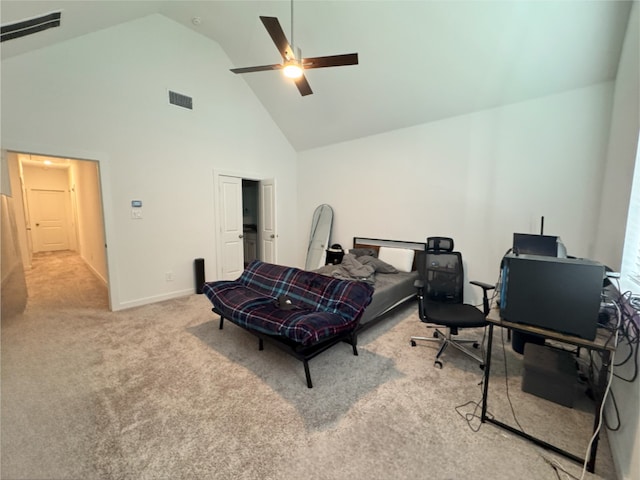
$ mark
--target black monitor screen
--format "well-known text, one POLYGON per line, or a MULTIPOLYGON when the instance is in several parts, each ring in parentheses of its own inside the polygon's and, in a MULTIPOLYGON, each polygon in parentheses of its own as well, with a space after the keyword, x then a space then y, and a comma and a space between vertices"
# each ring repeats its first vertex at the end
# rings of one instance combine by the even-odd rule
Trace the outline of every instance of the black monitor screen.
POLYGON ((513 235, 513 250, 514 254, 518 255, 522 254, 548 256, 557 257, 558 253, 557 236, 553 236, 529 234, 515 233, 513 235))

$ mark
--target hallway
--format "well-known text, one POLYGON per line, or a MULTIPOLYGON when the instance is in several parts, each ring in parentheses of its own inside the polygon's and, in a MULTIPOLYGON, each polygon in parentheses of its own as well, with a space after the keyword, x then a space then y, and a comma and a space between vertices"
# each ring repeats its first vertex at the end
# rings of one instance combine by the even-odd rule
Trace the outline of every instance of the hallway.
POLYGON ((28 294, 26 311, 77 308, 83 309, 88 308, 107 311, 109 307, 107 287, 89 268, 76 252, 66 250, 64 251, 43 252, 34 254, 32 261, 32 268, 25 271, 28 294))

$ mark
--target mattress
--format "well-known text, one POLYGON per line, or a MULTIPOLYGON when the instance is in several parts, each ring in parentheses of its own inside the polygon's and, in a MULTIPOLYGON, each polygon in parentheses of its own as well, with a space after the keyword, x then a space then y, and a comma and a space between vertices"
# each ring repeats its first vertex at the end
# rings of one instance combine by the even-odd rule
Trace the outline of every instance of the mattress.
POLYGON ((386 273, 376 273, 376 278, 374 286, 374 292, 371 304, 366 308, 360 321, 361 327, 369 322, 378 318, 396 306, 412 298, 416 297, 417 291, 414 285, 414 281, 418 279, 418 271, 407 273, 402 272, 385 274, 386 273))
POLYGON ((421 242, 390 240, 361 237, 354 237, 353 242, 354 248, 374 249, 377 253, 381 247, 386 247, 402 249, 410 249, 416 252, 411 272, 386 273, 376 272, 376 277, 372 302, 365 310, 359 324, 358 330, 362 330, 376 323, 388 312, 397 306, 409 300, 417 297, 417 290, 413 283, 419 278, 418 267, 427 244, 421 242))
MULTIPOLYGON (((365 310, 356 329, 360 331, 373 325, 383 318, 386 313, 403 303, 417 297, 417 290, 413 283, 419 278, 418 267, 424 259, 425 243, 421 242, 389 240, 360 237, 354 237, 353 244, 353 250, 348 251, 358 258, 362 256, 374 256, 399 270, 395 273, 383 273, 384 269, 376 267, 374 276, 374 292, 371 303, 365 310), (413 254, 407 255, 413 249, 413 254), (380 250, 385 246, 385 251, 380 250), (394 249, 398 250, 397 255, 394 249), (385 254, 383 259, 381 254, 385 254)), ((355 266, 347 261, 346 270, 334 271, 342 265, 327 265, 314 271, 326 275, 344 278, 370 282, 371 278, 357 277, 363 272, 351 270, 355 266)), ((365 271, 366 276, 371 274, 365 271)))

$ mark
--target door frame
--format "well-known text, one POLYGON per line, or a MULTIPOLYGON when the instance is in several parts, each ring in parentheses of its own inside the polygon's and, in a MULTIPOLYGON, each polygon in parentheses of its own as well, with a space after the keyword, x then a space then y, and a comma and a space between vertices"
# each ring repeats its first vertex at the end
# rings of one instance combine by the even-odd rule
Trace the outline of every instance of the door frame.
POLYGON ((117 285, 117 266, 114 252, 109 252, 108 244, 115 244, 114 217, 112 195, 110 185, 110 172, 109 157, 105 152, 88 151, 55 145, 46 145, 2 138, 2 151, 22 154, 66 158, 73 160, 81 160, 96 161, 98 165, 101 199, 101 209, 105 239, 105 254, 107 267, 106 278, 109 302, 109 310, 113 311, 121 309, 117 285))
MULTIPOLYGON (((274 230, 277 231, 277 217, 276 213, 277 207, 276 182, 275 177, 270 177, 266 178, 260 175, 243 172, 213 168, 214 197, 215 227, 215 239, 216 279, 222 279, 222 243, 221 238, 222 232, 221 211, 220 213, 221 197, 222 193, 219 187, 219 181, 221 176, 235 177, 241 179, 255 181, 260 183, 266 180, 273 180, 274 190, 273 201, 274 223, 274 230)), ((261 260, 264 256, 261 248, 258 248, 258 255, 261 260)), ((274 249, 275 255, 277 258, 277 234, 274 249)), ((258 242, 261 243, 260 227, 258 229, 258 242)), ((262 215, 259 216, 258 223, 260 225, 262 220, 262 215)))

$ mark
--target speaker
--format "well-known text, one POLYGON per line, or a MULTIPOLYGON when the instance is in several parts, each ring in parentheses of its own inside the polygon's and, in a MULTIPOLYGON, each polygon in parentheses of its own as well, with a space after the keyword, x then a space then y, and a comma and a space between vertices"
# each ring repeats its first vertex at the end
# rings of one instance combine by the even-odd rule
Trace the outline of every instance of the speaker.
POLYGON ((203 293, 202 289, 205 282, 204 259, 202 258, 196 258, 194 261, 195 278, 196 290, 197 295, 203 293))

